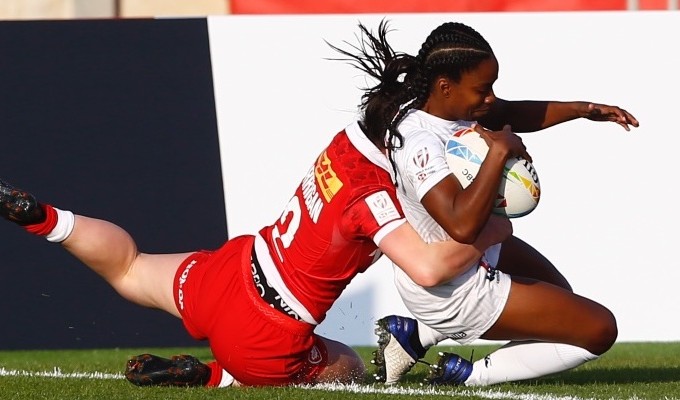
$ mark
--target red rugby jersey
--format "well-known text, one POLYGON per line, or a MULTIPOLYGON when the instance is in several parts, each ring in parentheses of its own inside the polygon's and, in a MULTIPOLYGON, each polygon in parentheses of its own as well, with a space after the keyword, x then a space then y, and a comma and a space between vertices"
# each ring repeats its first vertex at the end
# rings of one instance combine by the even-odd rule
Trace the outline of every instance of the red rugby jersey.
POLYGON ((332 305, 355 275, 364 271, 381 256, 376 243, 405 220, 390 173, 389 161, 364 135, 356 122, 335 136, 327 148, 319 155, 298 187, 279 219, 274 224, 261 229, 260 234, 266 243, 270 254, 257 254, 260 264, 273 263, 288 292, 303 305, 317 323, 321 322, 332 305))

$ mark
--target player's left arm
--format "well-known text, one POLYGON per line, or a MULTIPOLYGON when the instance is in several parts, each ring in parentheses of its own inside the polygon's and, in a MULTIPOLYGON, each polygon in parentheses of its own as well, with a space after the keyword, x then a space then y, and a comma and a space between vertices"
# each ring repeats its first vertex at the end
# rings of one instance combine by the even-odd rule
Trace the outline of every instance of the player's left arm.
POLYGON ((617 106, 580 101, 569 102, 549 101, 532 101, 528 100, 512 101, 497 98, 491 107, 489 113, 478 120, 482 125, 491 129, 498 129, 506 124, 511 125, 514 132, 532 132, 544 129, 560 123, 580 118, 584 118, 595 121, 605 121, 614 122, 623 127, 626 131, 630 131, 630 126, 639 127, 639 121, 627 111, 617 106))

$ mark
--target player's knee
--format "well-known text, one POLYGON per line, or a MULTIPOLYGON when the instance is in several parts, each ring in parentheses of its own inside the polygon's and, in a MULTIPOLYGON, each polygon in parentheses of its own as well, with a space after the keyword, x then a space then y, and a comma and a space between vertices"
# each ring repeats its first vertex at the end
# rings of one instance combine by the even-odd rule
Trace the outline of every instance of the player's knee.
POLYGON ((325 340, 328 352, 329 362, 326 368, 317 379, 317 383, 326 382, 349 383, 356 383, 364 381, 366 373, 366 367, 363 361, 360 357, 354 350, 347 346, 338 342, 325 340))
POLYGON ((605 309, 598 318, 595 323, 591 325, 590 329, 591 333, 589 346, 588 350, 593 354, 600 355, 609 350, 615 342, 618 336, 618 329, 615 316, 609 310, 605 309))
POLYGON ((362 359, 357 356, 352 360, 351 365, 351 369, 350 378, 352 382, 362 383, 367 372, 366 367, 362 359))
POLYGON ((124 299, 137 304, 143 305, 140 297, 139 292, 136 288, 137 285, 135 281, 126 277, 122 277, 122 278, 114 280, 110 280, 109 283, 116 292, 124 299))
POLYGON ((363 361, 354 350, 348 348, 346 352, 343 354, 338 363, 334 368, 337 374, 336 381, 343 383, 359 383, 363 382, 367 370, 363 361))
POLYGON ((150 300, 147 291, 151 288, 145 288, 144 283, 141 279, 141 274, 139 274, 135 267, 136 258, 130 262, 126 267, 119 268, 119 273, 108 278, 107 281, 120 296, 125 299, 136 304, 147 307, 152 307, 153 305, 150 300))

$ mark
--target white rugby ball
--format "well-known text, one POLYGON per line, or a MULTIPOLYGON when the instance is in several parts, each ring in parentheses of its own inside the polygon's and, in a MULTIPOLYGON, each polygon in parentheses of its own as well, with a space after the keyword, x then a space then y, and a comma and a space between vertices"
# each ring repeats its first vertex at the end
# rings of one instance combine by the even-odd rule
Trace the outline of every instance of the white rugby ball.
MULTIPOLYGON (((528 214, 536 208, 540 199, 540 185, 538 176, 533 164, 523 158, 515 158, 507 161, 504 170, 493 212, 511 218, 517 218, 528 214)), ((473 128, 465 127, 455 132, 446 144, 446 152, 447 162, 452 172, 465 189, 474 180, 488 151, 488 146, 482 137, 473 128)))

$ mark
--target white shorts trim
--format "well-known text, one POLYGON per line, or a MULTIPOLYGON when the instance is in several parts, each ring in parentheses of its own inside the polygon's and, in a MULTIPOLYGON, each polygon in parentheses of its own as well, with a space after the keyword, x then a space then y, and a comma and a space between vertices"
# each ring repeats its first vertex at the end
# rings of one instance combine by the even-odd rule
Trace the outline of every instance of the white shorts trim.
POLYGON ((303 321, 313 325, 318 325, 314 318, 306 308, 293 294, 286 286, 270 254, 266 243, 260 234, 256 234, 254 245, 258 261, 269 285, 276 290, 283 300, 292 310, 298 314, 303 321))

